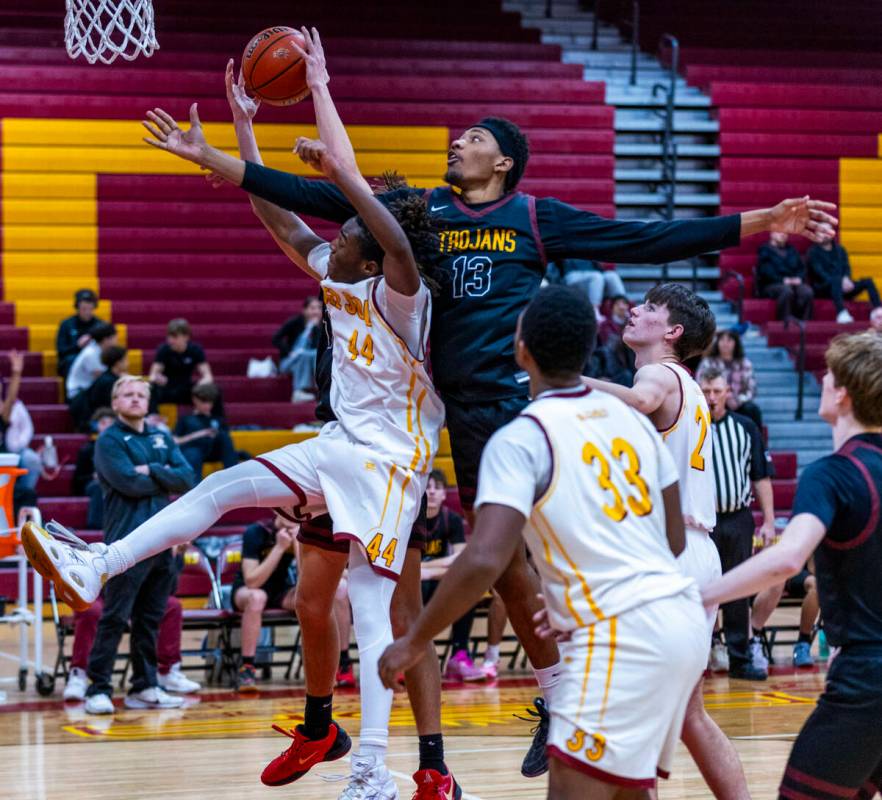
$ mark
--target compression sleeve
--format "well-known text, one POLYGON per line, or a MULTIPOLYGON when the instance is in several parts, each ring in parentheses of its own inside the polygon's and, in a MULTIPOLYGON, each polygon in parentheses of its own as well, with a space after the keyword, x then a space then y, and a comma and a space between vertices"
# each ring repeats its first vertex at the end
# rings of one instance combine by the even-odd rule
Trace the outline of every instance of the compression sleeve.
POLYGON ((310 214, 326 220, 342 223, 354 215, 354 209, 339 189, 331 183, 326 181, 309 179, 246 161, 244 177, 241 186, 245 191, 270 202, 282 208, 298 213, 310 214))
POLYGON ((549 261, 565 258, 580 258, 627 263, 660 263, 682 259, 736 245, 740 242, 740 215, 684 220, 647 222, 632 220, 611 220, 576 208, 553 198, 543 198, 536 201, 537 219, 540 235, 549 261))

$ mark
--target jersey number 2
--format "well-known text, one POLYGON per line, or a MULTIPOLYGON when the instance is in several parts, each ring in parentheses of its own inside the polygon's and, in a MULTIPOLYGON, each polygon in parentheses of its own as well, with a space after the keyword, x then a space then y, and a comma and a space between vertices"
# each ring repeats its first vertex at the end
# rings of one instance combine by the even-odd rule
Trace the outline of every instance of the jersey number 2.
POLYGON ((638 517, 648 515, 653 508, 647 484, 640 474, 640 464, 639 457, 631 444, 622 438, 618 437, 612 440, 611 455, 620 462, 625 458, 627 462, 624 471, 625 478, 628 484, 637 490, 637 497, 628 494, 626 507, 621 493, 611 479, 610 464, 607 458, 593 442, 585 442, 582 453, 583 461, 590 466, 596 461, 601 465, 597 477, 600 487, 612 495, 612 505, 604 504, 602 508, 605 514, 615 522, 620 522, 628 515, 628 509, 638 517))
POLYGON ((492 260, 486 256, 475 256, 471 257, 461 256, 456 259, 453 264, 454 277, 453 288, 453 297, 459 299, 467 295, 471 297, 478 297, 486 295, 489 291, 492 277, 492 260))
POLYGON ((705 457, 701 454, 707 435, 710 424, 709 414, 706 414, 700 406, 696 407, 695 421, 699 428, 699 436, 698 441, 690 457, 690 468, 700 471, 704 471, 705 467, 705 457))

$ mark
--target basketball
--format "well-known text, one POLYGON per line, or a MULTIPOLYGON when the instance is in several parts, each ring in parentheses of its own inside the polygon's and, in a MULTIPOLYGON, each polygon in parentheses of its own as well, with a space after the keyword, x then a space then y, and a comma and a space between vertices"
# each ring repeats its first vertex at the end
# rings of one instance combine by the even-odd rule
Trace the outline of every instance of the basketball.
POLYGON ((285 106, 294 104, 308 96, 309 92, 306 82, 306 65, 292 44, 302 47, 304 43, 302 35, 294 29, 286 26, 275 26, 261 31, 250 40, 244 51, 242 59, 242 70, 247 90, 262 101, 275 106, 285 106))

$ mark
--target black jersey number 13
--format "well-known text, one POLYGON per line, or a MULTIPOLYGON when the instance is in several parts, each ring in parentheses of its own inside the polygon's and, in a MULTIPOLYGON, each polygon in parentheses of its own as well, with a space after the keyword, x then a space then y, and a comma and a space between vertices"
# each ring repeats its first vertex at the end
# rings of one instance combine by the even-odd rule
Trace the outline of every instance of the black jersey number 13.
POLYGON ((459 299, 465 296, 478 297, 486 295, 490 289, 492 274, 492 261, 488 256, 479 255, 470 257, 464 256, 458 257, 453 264, 454 275, 453 288, 453 297, 459 299))

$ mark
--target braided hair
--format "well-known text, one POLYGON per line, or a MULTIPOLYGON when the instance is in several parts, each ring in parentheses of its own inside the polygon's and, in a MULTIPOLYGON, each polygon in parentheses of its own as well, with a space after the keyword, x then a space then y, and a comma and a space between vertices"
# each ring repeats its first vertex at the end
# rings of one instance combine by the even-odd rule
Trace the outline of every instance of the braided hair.
MULTIPOLYGON (((410 194, 391 201, 387 208, 397 221, 408 238, 420 276, 434 296, 438 294, 440 286, 431 262, 438 251, 439 241, 438 228, 435 217, 430 214, 426 203, 422 196, 415 194, 410 194)), ((385 253, 360 216, 356 216, 355 220, 358 227, 358 233, 364 258, 382 264, 385 253)))

